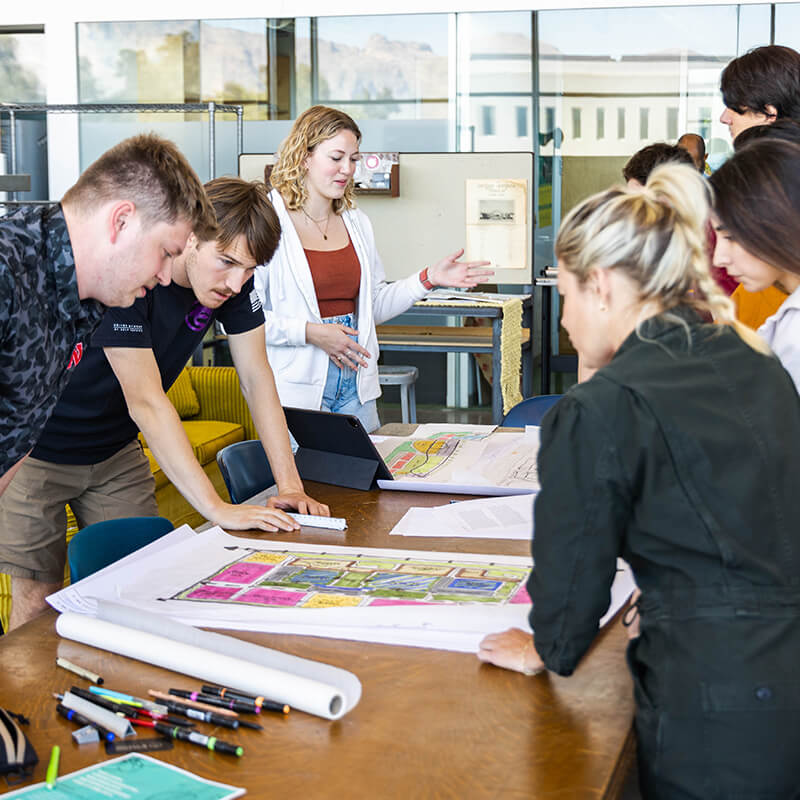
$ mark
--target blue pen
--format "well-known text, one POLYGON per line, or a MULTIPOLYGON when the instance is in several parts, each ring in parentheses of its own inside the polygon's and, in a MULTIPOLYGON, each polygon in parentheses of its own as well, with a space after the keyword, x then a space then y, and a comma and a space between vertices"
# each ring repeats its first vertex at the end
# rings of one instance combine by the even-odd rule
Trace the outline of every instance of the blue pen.
POLYGON ((114 741, 115 737, 114 733, 88 719, 74 710, 67 708, 59 703, 56 708, 58 714, 65 718, 82 726, 89 725, 97 729, 100 736, 107 741, 114 741))

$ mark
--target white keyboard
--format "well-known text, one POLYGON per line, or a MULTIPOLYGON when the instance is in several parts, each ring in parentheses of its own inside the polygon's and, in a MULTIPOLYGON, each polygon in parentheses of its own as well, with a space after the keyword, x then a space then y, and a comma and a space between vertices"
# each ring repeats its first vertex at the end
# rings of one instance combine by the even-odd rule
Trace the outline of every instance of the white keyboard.
POLYGON ((344 530, 347 526, 346 519, 342 518, 329 517, 312 515, 301 514, 293 512, 285 512, 302 526, 340 530, 344 530))

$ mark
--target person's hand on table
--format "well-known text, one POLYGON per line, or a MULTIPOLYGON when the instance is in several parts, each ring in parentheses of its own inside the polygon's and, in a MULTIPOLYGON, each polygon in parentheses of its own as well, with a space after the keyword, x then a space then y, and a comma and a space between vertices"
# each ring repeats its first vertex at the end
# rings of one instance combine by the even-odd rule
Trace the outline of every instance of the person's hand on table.
POLYGON ((267 507, 272 508, 294 510, 301 514, 330 517, 330 510, 328 506, 315 500, 300 490, 292 492, 284 492, 268 498, 267 503, 267 507))
POLYGON ((217 510, 209 517, 210 521, 226 530, 258 530, 271 532, 299 530, 300 525, 279 508, 275 507, 241 504, 235 505, 222 502, 217 510))
POLYGON ((494 271, 490 269, 483 269, 491 263, 487 261, 475 261, 465 262, 457 260, 464 254, 464 249, 462 248, 428 268, 428 279, 434 286, 464 288, 473 288, 479 284, 488 282, 489 278, 494 275, 494 271))
POLYGON ((357 330, 340 323, 306 323, 306 341, 324 350, 336 365, 356 370, 358 366, 367 367, 367 361, 371 356, 367 350, 350 337, 359 335, 357 330))
POLYGON ((511 628, 501 633, 488 634, 480 643, 477 655, 480 660, 497 666, 531 675, 535 674, 544 670, 545 666, 535 649, 532 635, 518 628, 511 628))

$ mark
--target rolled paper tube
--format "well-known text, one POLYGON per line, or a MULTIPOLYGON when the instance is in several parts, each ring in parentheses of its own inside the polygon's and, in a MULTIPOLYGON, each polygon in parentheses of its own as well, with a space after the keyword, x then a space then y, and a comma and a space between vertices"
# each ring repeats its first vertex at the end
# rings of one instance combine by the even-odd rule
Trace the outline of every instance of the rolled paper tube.
MULTIPOLYGON (((337 688, 346 702, 345 713, 355 707, 361 697, 361 683, 352 672, 325 663, 303 658, 265 647, 230 636, 207 631, 175 621, 166 616, 105 600, 97 600, 97 617, 127 627, 156 634, 170 639, 239 658, 246 661, 315 680, 337 688)), ((242 686, 235 687, 230 683, 221 684, 251 694, 268 696, 272 699, 292 705, 282 698, 273 697, 270 687, 262 687, 256 692, 249 691, 242 686)))
POLYGON ((74 640, 206 681, 231 686, 252 694, 261 694, 267 686, 274 698, 295 708, 329 719, 338 719, 346 712, 347 705, 342 693, 335 687, 321 682, 268 667, 246 660, 136 629, 81 614, 67 612, 60 615, 56 622, 56 630, 62 637, 74 640))

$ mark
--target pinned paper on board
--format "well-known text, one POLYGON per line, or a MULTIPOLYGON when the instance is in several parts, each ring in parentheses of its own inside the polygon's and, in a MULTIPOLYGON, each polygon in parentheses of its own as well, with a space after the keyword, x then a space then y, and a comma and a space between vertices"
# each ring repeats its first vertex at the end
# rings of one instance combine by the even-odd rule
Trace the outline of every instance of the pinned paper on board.
POLYGON ((528 181, 519 179, 467 179, 465 191, 466 201, 466 247, 465 258, 469 260, 488 260, 495 269, 527 269, 527 205, 528 181))

